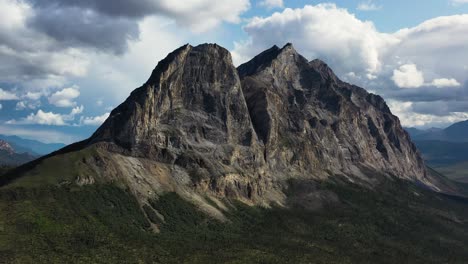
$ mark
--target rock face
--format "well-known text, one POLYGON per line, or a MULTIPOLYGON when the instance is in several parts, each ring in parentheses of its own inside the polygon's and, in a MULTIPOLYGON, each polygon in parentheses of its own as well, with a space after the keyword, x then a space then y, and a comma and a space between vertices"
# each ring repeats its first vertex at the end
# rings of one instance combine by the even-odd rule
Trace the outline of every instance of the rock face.
MULTIPOLYGON (((399 177, 420 183, 437 190, 439 184, 427 174, 424 163, 408 135, 402 128, 397 117, 393 116, 382 98, 363 89, 340 81, 330 68, 320 60, 308 61, 296 52, 290 43, 283 48, 273 47, 236 69, 227 50, 214 44, 205 44, 195 47, 186 45, 174 51, 158 64, 148 81, 141 87, 132 92, 128 99, 114 110, 105 122, 90 139, 67 148, 38 163, 48 163, 60 156, 73 166, 65 168, 78 184, 91 184, 99 181, 123 183, 143 202, 162 192, 175 191, 188 199, 199 201, 199 205, 222 219, 221 213, 203 201, 207 195, 213 199, 226 197, 256 204, 285 204, 285 189, 289 179, 318 180, 341 175, 352 181, 374 183, 379 175, 399 177)), ((327 194, 320 197, 333 197, 327 194)))
POLYGON ((367 92, 363 89, 340 81, 326 64, 320 60, 308 61, 296 52, 290 43, 281 49, 275 46, 239 67, 239 72, 244 93, 254 127, 265 148, 265 157, 271 170, 282 173, 284 177, 326 177, 340 174, 350 176, 369 177, 368 173, 372 171, 414 180, 424 180, 426 175, 425 165, 408 135, 402 128, 397 117, 393 116, 381 97, 367 92))
POLYGON ((259 188, 264 188, 267 183, 257 184, 253 183, 261 180, 264 173, 265 162, 261 146, 252 125, 236 68, 233 66, 230 54, 227 50, 217 45, 203 45, 196 47, 186 45, 173 52, 156 67, 148 81, 140 88, 134 91, 127 100, 113 111, 108 119, 90 139, 90 144, 107 141, 118 146, 125 155, 149 159, 171 165, 171 169, 188 174, 195 188, 211 191, 219 195, 236 196, 251 198, 255 193, 261 195, 259 188))

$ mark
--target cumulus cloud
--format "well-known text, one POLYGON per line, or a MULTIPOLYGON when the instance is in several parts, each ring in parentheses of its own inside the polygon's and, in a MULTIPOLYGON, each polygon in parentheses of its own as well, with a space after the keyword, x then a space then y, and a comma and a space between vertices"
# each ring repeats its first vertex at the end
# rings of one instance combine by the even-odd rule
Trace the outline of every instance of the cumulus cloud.
POLYGON ((36 6, 44 8, 58 7, 63 8, 74 8, 82 10, 91 10, 100 14, 115 18, 121 18, 140 19, 147 16, 154 15, 161 15, 173 19, 180 25, 188 27, 197 32, 205 31, 214 27, 223 22, 236 23, 240 22, 240 15, 250 8, 250 0, 217 0, 215 5, 211 0, 191 0, 183 1, 161 0, 120 1, 104 0, 99 1, 77 0, 33 0, 36 6))
POLYGON ((3 62, 0 66, 0 80, 17 84, 33 80, 41 80, 49 83, 63 83, 63 78, 67 76, 83 76, 86 72, 87 62, 85 58, 85 53, 73 46, 62 45, 45 34, 34 29, 30 24, 35 17, 36 13, 32 6, 24 1, 0 0, 0 60, 3 62), (50 79, 54 81, 44 81, 50 79))
POLYGON ((283 0, 264 0, 260 2, 259 5, 265 7, 269 9, 278 8, 280 8, 284 6, 283 0))
POLYGON ((66 124, 64 120, 63 119, 62 115, 53 113, 51 112, 45 112, 41 110, 37 110, 39 111, 35 114, 31 114, 24 120, 24 124, 33 124, 50 125, 54 125, 61 126, 66 124))
POLYGON ((19 99, 17 95, 9 91, 4 90, 0 88, 0 100, 17 100, 19 99))
POLYGON ((457 80, 452 78, 448 79, 449 78, 443 78, 435 79, 429 83, 425 83, 424 80, 423 72, 420 71, 415 64, 405 64, 394 70, 393 73, 392 79, 397 86, 401 88, 418 88, 424 85, 427 86, 434 86, 439 88, 450 87, 457 87, 461 85, 457 80))
POLYGON ((416 68, 418 67, 414 64, 407 64, 400 66, 399 69, 394 69, 392 79, 398 87, 403 88, 416 88, 420 87, 424 84, 424 80, 423 73, 416 68))
POLYGON ((379 72, 382 66, 380 57, 384 56, 383 51, 387 50, 389 45, 396 44, 399 40, 391 35, 378 32, 372 22, 359 20, 345 9, 339 8, 334 4, 319 4, 315 6, 308 5, 299 9, 292 9, 288 8, 283 11, 264 18, 258 17, 253 18, 244 28, 251 38, 245 43, 236 43, 233 53, 234 60, 238 64, 253 56, 257 53, 280 42, 292 42, 299 51, 309 58, 320 58, 328 63, 337 71, 344 74, 350 72, 363 75, 379 72))
POLYGON ((76 106, 76 102, 74 102, 74 99, 78 98, 80 96, 80 92, 77 86, 73 86, 56 92, 51 95, 48 100, 50 104, 54 105, 58 107, 72 107, 76 106))
POLYGON ((40 92, 26 92, 26 93, 23 97, 23 98, 31 100, 39 100, 42 96, 43 94, 40 92))
POLYGON ((367 0, 359 3, 357 9, 363 11, 373 11, 378 10, 382 8, 382 6, 380 6, 375 3, 371 0, 367 0))
POLYGON ((20 101, 16 103, 15 110, 20 111, 20 110, 31 109, 35 109, 40 106, 40 102, 38 101, 20 101))
POLYGON ((403 102, 391 100, 388 100, 388 104, 391 110, 394 114, 398 116, 403 126, 408 127, 425 127, 429 126, 444 127, 453 123, 463 121, 468 119, 468 113, 464 112, 453 112, 447 115, 447 113, 439 115, 432 113, 416 113, 412 102, 403 102))
POLYGON ((434 79, 431 84, 432 85, 440 88, 445 87, 457 87, 461 85, 456 79, 451 78, 449 79, 445 78, 442 78, 438 79, 434 79))
POLYGON ((10 120, 6 122, 6 124, 19 125, 29 125, 33 124, 44 125, 61 126, 65 126, 70 125, 69 121, 73 121, 76 115, 83 113, 84 107, 82 106, 73 108, 69 114, 62 114, 51 112, 47 112, 40 109, 35 113, 32 113, 26 117, 19 120, 10 120))
POLYGON ((79 123, 83 125, 96 126, 100 125, 109 117, 110 113, 106 113, 100 116, 90 117, 82 117, 79 123))
POLYGON ((124 53, 128 47, 128 41, 134 40, 138 38, 139 30, 137 22, 128 18, 118 17, 111 17, 107 15, 103 15, 92 10, 84 10, 77 8, 54 8, 50 7, 35 13, 28 24, 37 31, 45 34, 57 42, 55 45, 66 47, 87 47, 96 49, 102 51, 120 54, 124 53))

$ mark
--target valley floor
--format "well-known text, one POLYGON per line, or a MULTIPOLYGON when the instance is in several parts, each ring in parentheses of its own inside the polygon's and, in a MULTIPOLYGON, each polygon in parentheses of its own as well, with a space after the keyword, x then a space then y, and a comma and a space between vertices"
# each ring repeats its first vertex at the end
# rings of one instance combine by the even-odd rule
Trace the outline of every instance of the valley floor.
POLYGON ((320 183, 320 187, 334 192, 339 196, 340 202, 318 211, 309 211, 299 208, 270 208, 249 207, 239 203, 234 203, 228 215, 229 223, 221 223, 206 216, 172 192, 151 203, 164 217, 164 223, 152 214, 145 215, 134 198, 124 190, 110 185, 98 185, 83 187, 69 186, 33 188, 3 186, 0 190, 0 263, 468 263, 468 204, 466 200, 458 199, 432 193, 402 181, 389 181, 374 191, 350 184, 320 183), (161 228, 159 235, 150 231, 151 225, 147 219, 151 220, 161 228))

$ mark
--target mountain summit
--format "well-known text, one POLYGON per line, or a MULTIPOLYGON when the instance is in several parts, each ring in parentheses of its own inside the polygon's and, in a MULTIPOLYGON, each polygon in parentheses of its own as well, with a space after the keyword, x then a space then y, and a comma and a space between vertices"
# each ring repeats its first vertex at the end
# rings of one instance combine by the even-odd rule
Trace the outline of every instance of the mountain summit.
POLYGON ((58 183, 84 185, 107 182, 115 182, 128 187, 141 203, 145 204, 148 200, 166 192, 175 192, 217 217, 222 218, 222 210, 205 201, 205 197, 237 199, 250 204, 272 204, 287 205, 287 189, 289 180, 321 180, 337 177, 370 186, 379 182, 382 177, 395 177, 415 182, 437 191, 448 191, 447 187, 427 172, 423 161, 408 135, 380 96, 369 93, 363 89, 341 81, 325 63, 319 60, 309 61, 301 56, 290 43, 282 48, 274 46, 236 69, 227 50, 215 44, 204 44, 194 47, 186 45, 174 51, 158 64, 145 84, 131 93, 127 100, 112 111, 108 119, 88 140, 75 144, 23 168, 23 176, 18 179, 41 184, 40 172, 60 161, 62 166, 56 170, 58 183))

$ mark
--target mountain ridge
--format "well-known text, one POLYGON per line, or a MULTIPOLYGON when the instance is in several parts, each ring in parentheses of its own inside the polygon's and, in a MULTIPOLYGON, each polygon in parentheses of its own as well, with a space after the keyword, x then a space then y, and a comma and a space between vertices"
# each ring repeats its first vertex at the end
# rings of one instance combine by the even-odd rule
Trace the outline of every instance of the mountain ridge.
POLYGON ((465 121, 457 122, 445 128, 432 128, 427 130, 423 130, 415 128, 407 128, 408 131, 412 133, 412 139, 421 141, 424 140, 434 140, 452 142, 468 142, 468 120, 465 121))
POLYGON ((0 166, 15 166, 23 164, 31 161, 35 159, 37 157, 29 153, 21 153, 16 150, 10 143, 4 140, 0 139, 0 166))
POLYGON ((26 139, 17 136, 11 135, 0 135, 0 139, 4 140, 10 143, 15 150, 20 153, 27 152, 33 155, 39 156, 40 155, 45 155, 62 148, 66 145, 65 144, 59 143, 44 143, 36 140, 26 139))
POLYGON ((456 188, 443 180, 428 174, 416 148, 380 96, 369 93, 364 89, 342 82, 324 62, 317 60, 310 62, 298 53, 290 43, 281 48, 275 46, 257 56, 247 63, 235 68, 229 51, 215 44, 204 44, 194 47, 187 44, 175 50, 158 64, 145 84, 133 91, 127 99, 113 111, 101 127, 87 140, 74 144, 18 169, 16 175, 5 177, 5 182, 14 180, 13 184, 29 181, 37 185, 44 184, 39 176, 34 176, 62 159, 69 166, 58 169, 56 179, 48 175, 48 181, 82 185, 116 182, 128 187, 142 204, 147 204, 149 199, 167 192, 175 191, 215 217, 223 219, 223 210, 210 205, 204 197, 216 200, 227 198, 255 204, 288 206, 287 189, 289 179, 322 180, 339 175, 367 186, 378 184, 380 177, 395 177, 423 184, 434 191, 457 193, 456 188))

